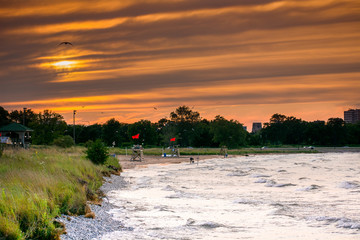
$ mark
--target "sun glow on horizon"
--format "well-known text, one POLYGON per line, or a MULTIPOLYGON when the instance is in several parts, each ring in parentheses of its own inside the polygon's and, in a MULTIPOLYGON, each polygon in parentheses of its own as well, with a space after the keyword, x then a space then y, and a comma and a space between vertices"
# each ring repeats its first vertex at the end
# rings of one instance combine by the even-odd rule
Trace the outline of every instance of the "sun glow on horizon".
POLYGON ((63 57, 56 59, 54 57, 54 61, 48 61, 41 63, 41 64, 37 66, 44 69, 52 69, 56 71, 58 73, 67 73, 67 74, 71 73, 73 74, 78 71, 87 66, 88 66, 88 61, 84 60, 67 60, 67 59, 63 57))
POLYGON ((50 64, 53 66, 54 66, 58 68, 73 68, 75 66, 77 62, 76 61, 72 61, 62 60, 64 61, 60 61, 50 64))

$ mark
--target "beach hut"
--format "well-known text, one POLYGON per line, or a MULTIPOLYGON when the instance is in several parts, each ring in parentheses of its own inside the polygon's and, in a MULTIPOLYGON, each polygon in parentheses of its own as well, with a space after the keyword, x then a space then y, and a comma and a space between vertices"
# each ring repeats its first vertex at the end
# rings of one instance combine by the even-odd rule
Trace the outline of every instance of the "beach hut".
POLYGON ((11 139, 12 144, 16 146, 21 146, 25 148, 27 148, 29 144, 28 139, 30 139, 30 134, 33 130, 21 124, 15 123, 11 123, 0 128, 0 134, 1 142, 8 143, 9 143, 9 139, 11 139))

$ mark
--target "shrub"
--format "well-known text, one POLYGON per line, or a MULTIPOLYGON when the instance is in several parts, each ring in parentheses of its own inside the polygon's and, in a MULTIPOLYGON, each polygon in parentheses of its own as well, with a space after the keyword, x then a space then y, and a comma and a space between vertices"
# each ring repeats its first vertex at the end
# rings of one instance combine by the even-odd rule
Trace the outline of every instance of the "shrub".
POLYGON ((87 148, 93 144, 93 141, 91 140, 89 140, 85 142, 84 146, 87 148))
POLYGON ((54 145, 61 147, 66 148, 70 147, 74 145, 74 141, 72 137, 68 135, 64 136, 62 136, 57 138, 57 139, 54 140, 54 145))
POLYGON ((86 157, 96 164, 103 164, 107 161, 108 155, 109 157, 108 149, 103 142, 99 139, 98 139, 90 145, 87 149, 86 152, 87 156, 86 157))

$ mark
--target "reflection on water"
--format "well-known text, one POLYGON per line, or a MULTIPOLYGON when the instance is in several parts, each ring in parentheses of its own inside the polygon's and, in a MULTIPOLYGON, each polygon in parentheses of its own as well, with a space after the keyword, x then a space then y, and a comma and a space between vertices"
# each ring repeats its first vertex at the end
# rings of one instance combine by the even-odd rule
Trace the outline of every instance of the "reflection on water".
POLYGON ((129 170, 122 174, 130 184, 124 189, 110 192, 109 201, 118 207, 110 210, 114 218, 123 220, 126 226, 134 230, 114 232, 104 235, 102 239, 360 239, 360 184, 359 180, 360 168, 360 153, 331 153, 329 154, 302 154, 255 156, 208 160, 198 164, 152 165, 147 168, 129 170))

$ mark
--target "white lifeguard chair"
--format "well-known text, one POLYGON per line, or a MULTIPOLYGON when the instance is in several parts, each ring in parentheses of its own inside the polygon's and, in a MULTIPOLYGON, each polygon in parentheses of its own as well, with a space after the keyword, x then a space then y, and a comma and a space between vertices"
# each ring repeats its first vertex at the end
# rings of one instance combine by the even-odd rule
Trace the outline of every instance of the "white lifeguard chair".
POLYGON ((132 154, 130 160, 131 161, 142 161, 144 160, 143 153, 143 149, 142 145, 134 145, 132 148, 132 154))
POLYGON ((179 145, 175 145, 171 148, 172 156, 175 157, 180 157, 180 152, 179 145))

